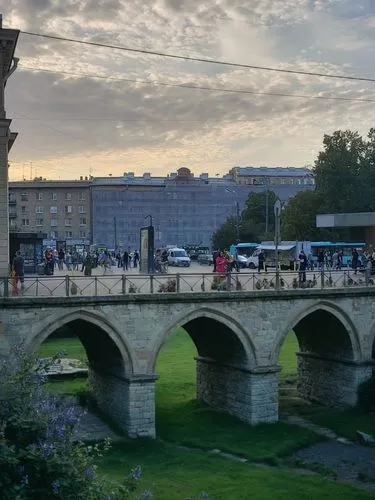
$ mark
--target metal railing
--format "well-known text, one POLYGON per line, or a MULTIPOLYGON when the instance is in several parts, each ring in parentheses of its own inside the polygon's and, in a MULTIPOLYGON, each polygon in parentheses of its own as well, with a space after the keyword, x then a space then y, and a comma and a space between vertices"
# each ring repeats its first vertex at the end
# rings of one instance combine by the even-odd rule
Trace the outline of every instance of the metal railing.
POLYGON ((13 278, 4 278, 0 280, 0 297, 12 298, 21 297, 73 297, 77 296, 94 297, 113 295, 178 293, 210 293, 223 291, 246 292, 266 290, 282 292, 284 290, 338 289, 358 287, 370 287, 375 285, 375 278, 368 271, 356 273, 350 269, 341 271, 309 271, 305 273, 290 271, 271 271, 266 273, 246 272, 222 274, 214 273, 190 273, 139 275, 130 274, 94 276, 90 277, 82 276, 57 276, 25 277, 22 285, 19 281, 17 287, 13 278))

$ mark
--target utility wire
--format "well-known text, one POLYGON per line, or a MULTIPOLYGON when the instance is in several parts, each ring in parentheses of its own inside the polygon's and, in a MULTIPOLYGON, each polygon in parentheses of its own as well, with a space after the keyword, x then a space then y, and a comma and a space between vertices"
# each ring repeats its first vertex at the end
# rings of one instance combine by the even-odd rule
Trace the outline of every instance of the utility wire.
POLYGON ((149 85, 180 88, 187 89, 208 91, 238 94, 243 94, 263 96, 286 97, 302 99, 328 100, 356 102, 375 103, 375 99, 342 97, 338 96, 327 96, 294 94, 275 92, 267 92, 253 91, 242 89, 236 89, 201 86, 186 84, 181 84, 162 82, 151 80, 143 80, 127 78, 114 77, 102 75, 98 75, 76 72, 71 72, 60 70, 52 70, 24 65, 20 65, 20 69, 25 69, 34 71, 73 76, 84 78, 100 79, 140 84, 145 85, 149 85))
POLYGON ((143 49, 139 49, 122 46, 101 43, 57 36, 25 31, 19 31, 25 35, 79 44, 112 49, 136 53, 169 58, 173 59, 191 61, 219 65, 251 69, 274 72, 300 75, 321 77, 326 78, 357 81, 375 82, 375 78, 371 78, 354 76, 349 76, 338 74, 334 74, 304 71, 300 70, 292 70, 268 67, 230 62, 213 59, 200 58, 191 56, 187 56, 143 49))

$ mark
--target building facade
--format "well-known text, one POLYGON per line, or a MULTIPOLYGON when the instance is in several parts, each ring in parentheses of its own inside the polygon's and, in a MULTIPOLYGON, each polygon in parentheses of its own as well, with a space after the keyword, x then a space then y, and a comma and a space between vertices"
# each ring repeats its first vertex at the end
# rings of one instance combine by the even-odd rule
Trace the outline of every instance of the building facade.
POLYGON ((111 248, 126 248, 137 249, 139 245, 139 231, 142 226, 148 225, 151 215, 155 231, 155 246, 198 244, 211 246, 211 236, 230 215, 235 215, 237 204, 242 211, 250 192, 261 192, 269 189, 275 192, 283 202, 302 190, 314 189, 315 181, 312 172, 305 168, 234 167, 229 174, 219 177, 209 177, 208 173, 196 177, 186 168, 182 168, 166 177, 152 177, 148 172, 137 178, 133 173, 126 173, 121 177, 93 178, 91 183, 93 243, 111 248))
POLYGON ((131 172, 119 177, 82 178, 76 181, 52 181, 42 180, 11 182, 9 186, 9 221, 11 233, 43 233, 46 246, 67 247, 94 244, 112 249, 129 247, 133 250, 139 247, 140 228, 149 224, 151 215, 155 231, 155 246, 199 244, 211 247, 211 236, 228 217, 236 215, 237 206, 242 210, 250 193, 271 190, 277 194, 281 201, 286 201, 301 190, 314 189, 314 176, 308 168, 234 167, 229 173, 221 177, 209 177, 208 173, 194 176, 188 168, 182 168, 166 177, 154 177, 147 173, 137 177, 131 172))
POLYGON ((90 181, 83 179, 79 181, 54 181, 40 180, 13 182, 9 182, 9 224, 11 233, 42 233, 46 238, 45 246, 70 247, 77 245, 89 245, 92 238, 91 232, 90 181))

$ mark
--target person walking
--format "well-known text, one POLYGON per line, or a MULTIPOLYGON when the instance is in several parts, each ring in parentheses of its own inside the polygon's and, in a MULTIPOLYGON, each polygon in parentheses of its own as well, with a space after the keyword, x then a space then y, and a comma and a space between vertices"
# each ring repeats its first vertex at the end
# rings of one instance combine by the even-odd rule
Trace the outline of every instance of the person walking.
POLYGON ((308 261, 305 253, 304 250, 301 250, 299 254, 299 282, 301 283, 305 283, 306 281, 306 271, 308 263, 308 261))
POLYGON ((128 251, 125 250, 123 254, 122 260, 123 264, 123 271, 128 270, 129 264, 129 255, 128 251))
POLYGON ((22 256, 20 251, 17 251, 13 260, 12 267, 13 274, 14 278, 13 293, 14 295, 18 295, 18 281, 20 282, 21 286, 21 294, 25 293, 24 292, 24 259, 22 256))

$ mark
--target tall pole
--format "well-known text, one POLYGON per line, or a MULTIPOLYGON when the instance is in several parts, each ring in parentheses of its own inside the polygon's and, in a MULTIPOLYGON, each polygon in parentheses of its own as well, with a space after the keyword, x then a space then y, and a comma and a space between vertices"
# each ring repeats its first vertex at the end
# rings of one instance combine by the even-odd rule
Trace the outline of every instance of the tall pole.
POLYGON ((236 239, 237 241, 235 242, 239 243, 240 239, 240 210, 239 203, 240 202, 236 201, 236 239))
POLYGON ((116 216, 113 217, 114 231, 114 249, 116 252, 117 248, 117 221, 116 216))
POLYGON ((275 254, 276 276, 276 289, 279 289, 279 253, 278 249, 280 240, 280 218, 281 204, 280 200, 276 200, 275 204, 274 204, 275 226, 275 254))

